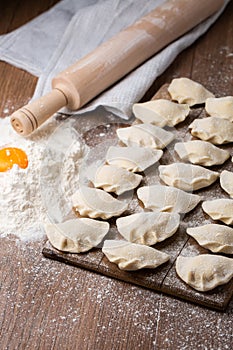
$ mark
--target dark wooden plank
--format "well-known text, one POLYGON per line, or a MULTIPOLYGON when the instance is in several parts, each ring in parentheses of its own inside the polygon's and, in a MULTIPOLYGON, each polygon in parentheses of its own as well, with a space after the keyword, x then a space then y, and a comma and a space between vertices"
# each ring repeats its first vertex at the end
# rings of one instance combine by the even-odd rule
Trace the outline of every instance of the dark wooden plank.
POLYGON ((98 271, 99 263, 100 265, 102 258, 103 260, 103 253, 98 249, 94 249, 91 251, 87 253, 78 254, 65 253, 60 251, 56 249, 47 241, 42 251, 45 257, 47 257, 56 260, 82 268, 87 268, 87 266, 89 270, 98 271))
MULTIPOLYGON (((219 310, 224 311, 228 305, 233 295, 233 279, 226 284, 218 287, 211 291, 205 292, 206 293, 196 291, 192 288, 188 286, 176 275, 175 265, 170 269, 168 274, 163 282, 161 290, 168 294, 175 295, 183 299, 205 306, 215 309, 219 310)), ((208 254, 209 251, 201 247, 195 242, 193 238, 190 238, 180 253, 180 255, 185 256, 195 256, 201 254, 208 254)))
POLYGON ((135 284, 158 291, 160 291, 162 283, 169 270, 171 269, 175 260, 187 239, 183 229, 179 229, 175 236, 175 237, 169 239, 156 245, 159 250, 165 252, 170 255, 170 261, 154 270, 155 269, 146 269, 136 272, 122 271, 114 264, 110 263, 100 250, 93 250, 88 253, 80 254, 76 254, 64 253, 56 250, 48 241, 42 251, 45 257, 53 259, 79 267, 85 268, 117 279, 135 284))
MULTIPOLYGON (((98 250, 83 254, 68 254, 62 253, 51 247, 46 246, 43 250, 43 254, 47 257, 89 269, 120 280, 132 283, 158 291, 162 291, 168 294, 182 298, 206 306, 220 310, 224 310, 227 306, 233 294, 232 281, 212 292, 204 293, 198 292, 179 280, 176 274, 174 265, 176 259, 179 255, 187 252, 187 244, 189 237, 186 233, 186 228, 203 224, 203 222, 214 222, 202 211, 200 203, 192 212, 182 217, 182 222, 179 229, 176 234, 169 239, 154 246, 170 255, 170 261, 154 270, 147 269, 132 272, 122 271, 115 265, 109 262, 106 257, 101 258, 101 254, 98 250)), ((85 132, 84 138, 90 148, 94 149, 94 161, 101 160, 103 156, 100 152, 96 152, 96 146, 99 150, 104 148, 103 143, 103 138, 98 135, 105 133, 104 143, 108 139, 115 144, 116 134, 116 129, 121 125, 117 124, 108 124, 108 128, 100 125, 85 132)), ((189 140, 193 138, 188 131, 188 127, 193 119, 207 117, 203 108, 194 108, 187 119, 176 127, 176 140, 189 140)), ((217 181, 213 185, 195 192, 205 199, 222 197, 229 197, 221 188, 217 181)), ((180 161, 178 156, 174 151, 174 141, 165 151, 160 163, 167 164, 180 161)), ((159 182, 158 171, 158 164, 144 172, 144 178, 143 183, 150 184, 159 182)), ((170 98, 167 89, 168 85, 164 84, 152 98, 170 98)), ((233 166, 230 159, 222 166, 211 167, 217 171, 225 169, 233 170, 233 166)), ((134 196, 128 214, 135 212, 139 206, 136 196, 134 196)), ((115 226, 114 221, 109 221, 113 230, 117 231, 115 226)), ((224 145, 225 149, 232 151, 232 145, 224 145)), ((199 255, 199 248, 197 244, 196 255, 199 255)))
POLYGON ((155 269, 145 269, 138 271, 130 272, 118 270, 120 269, 117 266, 109 262, 105 256, 98 267, 98 271, 108 276, 136 284, 156 291, 160 291, 162 286, 163 281, 168 272, 171 268, 175 260, 178 255, 184 244, 184 240, 188 240, 186 239, 183 229, 179 229, 175 235, 175 236, 161 243, 156 245, 155 248, 166 253, 170 255, 170 261, 163 265, 162 265, 155 269))
POLYGON ((42 251, 46 257, 79 267, 93 271, 127 282, 157 291, 161 291, 172 296, 179 297, 192 302, 218 310, 225 310, 233 295, 233 280, 226 284, 217 288, 212 291, 203 293, 196 291, 180 280, 175 271, 175 261, 178 255, 188 256, 193 255, 198 255, 209 251, 200 247, 193 239, 189 239, 185 233, 185 225, 181 225, 180 229, 175 236, 164 242, 156 245, 156 248, 169 254, 171 258, 169 262, 159 267, 155 270, 151 269, 146 269, 132 272, 119 270, 117 265, 110 263, 106 257, 102 254, 101 250, 94 250, 88 253, 82 254, 72 254, 60 252, 54 248, 47 242, 42 251))

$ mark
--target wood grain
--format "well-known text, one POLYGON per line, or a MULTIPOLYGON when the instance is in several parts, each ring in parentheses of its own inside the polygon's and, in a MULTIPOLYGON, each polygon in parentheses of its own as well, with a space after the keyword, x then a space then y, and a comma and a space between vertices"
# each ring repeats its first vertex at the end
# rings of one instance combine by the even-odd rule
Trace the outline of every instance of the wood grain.
MULTIPOLYGON (((48 350, 53 349, 78 350, 94 350, 172 349, 208 349, 231 349, 233 340, 232 334, 233 320, 233 303, 231 302, 225 313, 214 311, 189 303, 84 270, 44 258, 41 253, 44 242, 26 244, 18 242, 14 236, 1 238, 0 260, 1 264, 0 274, 1 286, 0 313, 1 336, 0 341, 1 349, 14 350, 48 350)), ((232 82, 233 62, 233 25, 232 21, 233 3, 231 2, 221 17, 203 37, 177 57, 175 61, 165 73, 158 78, 144 98, 149 101, 161 85, 175 77, 183 75, 201 82, 219 95, 233 94, 232 82)), ((37 78, 0 61, 0 115, 5 116, 4 110, 7 106, 11 111, 24 104, 32 95, 37 78)), ((28 0, 14 1, 9 0, 0 2, 0 30, 2 34, 24 23, 50 6, 53 1, 45 0, 32 2, 28 0)))

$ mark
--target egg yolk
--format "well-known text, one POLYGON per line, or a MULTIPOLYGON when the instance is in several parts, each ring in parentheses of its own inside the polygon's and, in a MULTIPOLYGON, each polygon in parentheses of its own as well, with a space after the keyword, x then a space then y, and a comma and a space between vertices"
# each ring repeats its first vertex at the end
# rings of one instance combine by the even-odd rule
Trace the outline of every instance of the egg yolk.
POLYGON ((22 150, 18 148, 8 147, 6 148, 0 149, 0 172, 5 172, 9 170, 13 167, 14 164, 17 164, 19 167, 24 169, 27 168, 28 164, 28 159, 26 153, 22 150))

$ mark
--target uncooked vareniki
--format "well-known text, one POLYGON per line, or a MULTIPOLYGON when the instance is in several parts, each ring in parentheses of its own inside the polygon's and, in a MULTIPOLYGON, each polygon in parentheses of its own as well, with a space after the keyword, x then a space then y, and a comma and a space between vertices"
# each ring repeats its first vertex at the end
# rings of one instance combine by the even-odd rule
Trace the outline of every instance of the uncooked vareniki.
POLYGON ((142 212, 134 214, 116 219, 117 228, 121 235, 127 240, 133 243, 148 245, 153 245, 166 239, 174 234, 177 230, 179 226, 180 220, 179 214, 173 213, 174 214, 163 212, 142 212))
POLYGON ((119 269, 124 270, 132 271, 144 268, 155 268, 169 260, 169 255, 153 248, 144 245, 132 243, 127 241, 121 240, 105 240, 102 250, 110 262, 112 262, 118 265, 119 269))
POLYGON ((189 126, 189 129, 191 129, 191 134, 196 137, 205 141, 208 141, 214 144, 223 144, 231 142, 233 142, 233 123, 228 120, 220 118, 214 117, 206 117, 208 118, 198 119, 194 120, 189 126))
POLYGON ((95 176, 93 180, 93 183, 96 188, 101 188, 108 192, 113 192, 119 195, 125 192, 133 189, 137 187, 140 183, 142 179, 142 176, 128 171, 126 169, 118 167, 111 165, 103 165, 97 169, 95 176))
POLYGON ((117 200, 108 193, 102 190, 83 186, 76 191, 72 196, 72 201, 74 209, 79 212, 81 216, 87 216, 91 218, 98 218, 107 219, 112 217, 121 215, 127 208, 128 206, 125 202, 117 200))
POLYGON ((62 223, 56 224, 46 224, 45 229, 47 236, 52 246, 61 251, 73 253, 78 253, 87 251, 98 245, 103 239, 109 230, 109 223, 100 221, 87 218, 79 218, 77 219, 72 219, 62 223))
POLYGON ((220 175, 216 172, 206 169, 203 167, 196 165, 180 163, 174 163, 172 164, 159 166, 159 176, 167 185, 172 186, 187 191, 193 191, 211 185, 220 175))
POLYGON ((171 127, 185 120, 188 115, 190 111, 189 106, 185 104, 181 105, 171 101, 164 99, 157 99, 159 100, 154 100, 142 103, 138 103, 133 105, 133 112, 137 119, 138 119, 144 123, 148 123, 153 124, 160 127, 167 126, 171 127))
POLYGON ((220 177, 220 184, 223 190, 227 192, 230 196, 232 199, 233 197, 233 172, 232 172, 225 170, 221 172, 220 177))
POLYGON ((227 254, 233 254, 233 229, 225 225, 213 224, 206 224, 206 225, 190 228, 187 229, 187 233, 195 239, 199 244, 207 249, 211 250, 213 252, 217 253, 219 252, 227 254))
POLYGON ((179 256, 176 261, 176 271, 179 277, 186 283, 196 290, 204 292, 205 291, 211 290, 218 286, 226 283, 230 281, 233 276, 233 259, 222 256, 206 254, 202 254, 194 257, 187 257, 179 256))
POLYGON ((151 124, 139 124, 128 127, 122 128, 117 129, 117 133, 118 137, 125 145, 129 146, 133 146, 148 147, 154 149, 162 149, 166 147, 170 142, 174 140, 175 136, 174 134, 159 127, 151 124))
POLYGON ((197 195, 186 193, 186 192, 176 188, 160 185, 154 185, 148 186, 140 187, 137 191, 138 198, 143 202, 145 208, 153 210, 157 210, 161 211, 181 213, 186 213, 190 211, 195 208, 202 198, 197 195))
POLYGON ((168 88, 168 92, 169 92, 173 100, 177 101, 180 103, 185 103, 191 106, 198 104, 203 104, 207 100, 205 99, 210 98, 215 96, 205 88, 199 83, 192 80, 184 77, 185 78, 179 78, 173 79, 171 83, 168 88))
POLYGON ((206 201, 202 203, 202 207, 205 213, 207 213, 212 219, 221 221, 228 225, 232 225, 233 223, 233 200, 229 199, 221 198, 222 199, 218 199, 206 201))
POLYGON ((206 111, 210 116, 219 117, 230 120, 232 123, 233 121, 233 96, 224 96, 226 97, 214 98, 207 98, 205 107, 206 111))
POLYGON ((137 172, 145 171, 144 170, 157 162, 161 158, 163 154, 163 150, 153 150, 148 148, 136 147, 122 147, 110 146, 107 152, 106 159, 106 163, 113 165, 124 168, 130 171, 137 172))
POLYGON ((222 164, 230 157, 230 153, 227 151, 219 148, 208 142, 199 140, 193 140, 195 141, 182 142, 176 143, 174 149, 179 156, 181 160, 190 162, 196 164, 207 166, 222 164))

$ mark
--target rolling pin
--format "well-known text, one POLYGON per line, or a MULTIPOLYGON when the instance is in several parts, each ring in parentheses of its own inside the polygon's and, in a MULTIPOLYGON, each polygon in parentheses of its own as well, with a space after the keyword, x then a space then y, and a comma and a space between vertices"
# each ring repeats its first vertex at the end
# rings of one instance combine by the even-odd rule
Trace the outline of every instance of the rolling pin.
POLYGON ((11 119, 11 123, 14 129, 20 134, 25 136, 30 134, 35 130, 51 116, 65 106, 71 110, 77 110, 107 88, 151 57, 160 50, 211 15, 221 8, 224 2, 223 0, 169 0, 138 20, 132 25, 120 32, 59 74, 52 81, 52 91, 40 98, 29 103, 12 114, 11 119))

